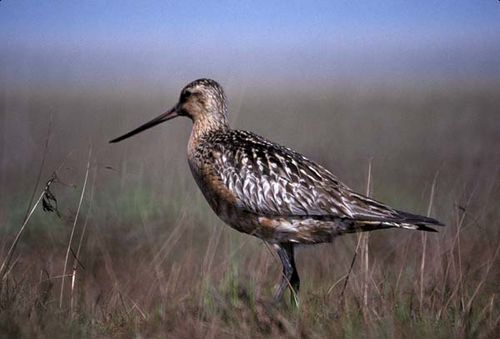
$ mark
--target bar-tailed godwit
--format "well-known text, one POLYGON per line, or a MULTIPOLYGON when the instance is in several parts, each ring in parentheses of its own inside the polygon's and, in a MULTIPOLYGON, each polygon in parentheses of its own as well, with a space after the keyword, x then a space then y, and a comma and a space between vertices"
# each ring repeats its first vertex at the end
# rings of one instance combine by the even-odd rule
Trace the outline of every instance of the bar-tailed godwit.
POLYGON ((432 218, 400 211, 350 189, 328 170, 291 149, 272 142, 251 132, 231 129, 228 120, 228 112, 224 90, 215 80, 199 79, 188 84, 181 92, 178 103, 171 109, 127 134, 109 141, 115 143, 175 117, 184 116, 192 120, 193 126, 187 149, 188 160, 192 175, 212 209, 223 221, 238 231, 255 236, 271 244, 277 251, 283 266, 283 277, 274 295, 276 300, 281 300, 285 289, 289 286, 298 294, 300 282, 294 259, 294 247, 299 244, 313 244, 330 242, 336 237, 346 233, 360 232, 388 228, 401 228, 426 231, 436 231, 426 225, 443 225, 438 221, 432 218))

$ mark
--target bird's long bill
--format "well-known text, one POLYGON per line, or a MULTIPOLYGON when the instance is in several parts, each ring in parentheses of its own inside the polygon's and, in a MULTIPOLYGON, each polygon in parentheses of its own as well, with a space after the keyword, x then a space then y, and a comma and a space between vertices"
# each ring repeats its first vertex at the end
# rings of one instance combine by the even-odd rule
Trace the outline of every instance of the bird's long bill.
POLYGON ((110 141, 108 142, 112 143, 115 143, 123 140, 139 133, 159 124, 168 120, 169 120, 178 116, 178 115, 174 106, 172 109, 162 114, 148 122, 133 130, 125 134, 110 141))

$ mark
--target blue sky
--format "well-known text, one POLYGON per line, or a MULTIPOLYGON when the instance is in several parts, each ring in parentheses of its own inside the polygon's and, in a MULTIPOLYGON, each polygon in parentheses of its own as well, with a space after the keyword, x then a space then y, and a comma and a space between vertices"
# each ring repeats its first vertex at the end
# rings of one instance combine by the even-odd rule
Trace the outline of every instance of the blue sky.
POLYGON ((427 73, 442 76, 497 76, 500 72, 500 1, 492 0, 418 1, 228 1, 206 2, 184 1, 42 1, 2 0, 0 4, 0 26, 2 50, 0 56, 4 69, 0 76, 28 80, 32 77, 56 80, 68 77, 88 81, 124 80, 140 77, 145 82, 155 82, 170 73, 186 78, 204 73, 230 77, 243 76, 250 79, 253 75, 296 79, 344 77, 421 75, 427 73))

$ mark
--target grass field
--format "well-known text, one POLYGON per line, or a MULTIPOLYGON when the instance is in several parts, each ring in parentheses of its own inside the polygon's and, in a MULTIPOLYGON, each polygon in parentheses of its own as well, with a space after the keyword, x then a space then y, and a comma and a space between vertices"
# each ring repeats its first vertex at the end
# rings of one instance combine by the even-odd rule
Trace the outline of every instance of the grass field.
POLYGON ((192 179, 184 156, 191 122, 179 119, 117 145, 107 145, 108 141, 167 109, 177 100, 178 92, 124 90, 86 91, 56 89, 3 89, 0 105, 1 152, 0 157, 0 258, 3 262, 26 215, 33 192, 32 207, 55 170, 58 178, 51 186, 61 216, 43 210, 40 202, 27 223, 0 284, 0 337, 8 337, 242 337, 289 337, 494 338, 500 336, 500 98, 498 85, 449 85, 390 88, 348 87, 279 90, 269 91, 229 87, 231 120, 236 128, 247 129, 296 149, 330 169, 355 190, 366 192, 368 168, 371 162, 371 195, 397 208, 438 218, 448 226, 430 234, 401 230, 384 230, 370 233, 367 247, 361 246, 344 292, 343 288, 358 242, 358 234, 337 238, 333 243, 299 248, 297 262, 303 285, 299 309, 287 302, 277 306, 271 302, 273 287, 280 277, 280 262, 262 241, 229 229, 212 213, 192 179), (37 177, 43 163, 38 185, 37 177))

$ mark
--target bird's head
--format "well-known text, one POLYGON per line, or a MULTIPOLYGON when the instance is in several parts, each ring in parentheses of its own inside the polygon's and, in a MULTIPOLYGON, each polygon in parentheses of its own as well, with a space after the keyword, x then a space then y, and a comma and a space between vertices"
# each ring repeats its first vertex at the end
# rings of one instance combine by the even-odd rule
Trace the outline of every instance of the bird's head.
POLYGON ((215 118, 225 119, 227 114, 226 99, 223 89, 216 81, 209 79, 200 79, 192 82, 184 87, 180 95, 179 101, 175 108, 178 114, 186 116, 190 118, 194 121, 207 116, 212 116, 215 118))
POLYGON ((213 127, 227 127, 228 123, 227 114, 226 98, 223 89, 216 81, 209 79, 198 79, 185 86, 181 92, 178 103, 169 110, 148 122, 133 130, 121 136, 110 141, 110 143, 115 143, 130 137, 163 122, 167 121, 179 116, 185 116, 189 118, 196 124, 205 125, 213 127))

